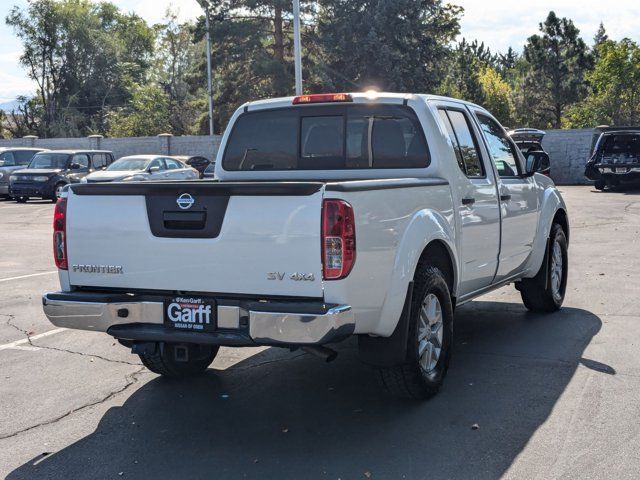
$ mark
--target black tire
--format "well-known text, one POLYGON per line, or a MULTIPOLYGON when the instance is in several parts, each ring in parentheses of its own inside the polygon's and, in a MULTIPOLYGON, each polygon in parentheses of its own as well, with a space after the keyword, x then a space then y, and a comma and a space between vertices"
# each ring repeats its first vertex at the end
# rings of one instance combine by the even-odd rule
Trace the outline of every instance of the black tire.
POLYGON ((606 185, 606 181, 604 180, 596 180, 594 186, 596 190, 602 191, 605 189, 606 185))
POLYGON ((153 353, 146 353, 138 354, 144 366, 152 372, 168 377, 177 378, 195 375, 203 373, 213 361, 218 352, 219 347, 215 346, 195 345, 180 345, 186 349, 188 357, 184 360, 176 360, 176 348, 178 345, 166 343, 158 345, 153 353))
POLYGON ((451 355, 453 328, 453 308, 449 289, 443 274, 438 268, 425 265, 419 265, 415 275, 410 319, 406 361, 400 365, 379 370, 381 382, 388 391, 395 396, 416 399, 427 399, 435 395, 441 387, 447 372, 451 355), (434 367, 428 370, 421 365, 419 351, 420 318, 423 302, 427 300, 431 294, 436 296, 441 308, 442 324, 442 337, 440 354, 434 367))
POLYGON ((553 223, 547 245, 547 251, 545 256, 546 264, 543 264, 535 277, 530 279, 524 279, 516 284, 516 288, 520 291, 523 302, 526 308, 535 312, 553 312, 560 309, 564 300, 566 291, 568 267, 568 245, 565 233, 560 225, 553 223), (553 257, 554 248, 557 243, 562 259, 562 264, 560 269, 561 277, 555 288, 552 276, 552 271, 555 265, 553 257))
POLYGON ((26 203, 28 201, 28 197, 15 197, 15 201, 18 203, 26 203))
POLYGON ((50 198, 53 203, 56 203, 59 197, 58 194, 58 189, 60 189, 64 188, 65 185, 66 187, 66 183, 62 182, 59 182, 59 183, 55 185, 53 192, 54 192, 52 197, 50 198))

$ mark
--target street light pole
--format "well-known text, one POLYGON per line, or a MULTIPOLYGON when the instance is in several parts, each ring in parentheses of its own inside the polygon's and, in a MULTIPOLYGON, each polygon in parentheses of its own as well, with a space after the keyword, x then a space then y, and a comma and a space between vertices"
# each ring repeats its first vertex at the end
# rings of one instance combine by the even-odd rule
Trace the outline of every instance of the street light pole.
POLYGON ((207 70, 208 96, 209 118, 209 131, 210 137, 214 135, 213 99, 212 65, 211 56, 211 47, 210 24, 210 15, 208 5, 208 3, 203 6, 205 10, 206 40, 207 70))
POLYGON ((297 96, 302 95, 303 91, 302 82, 301 44, 300 29, 300 5, 299 0, 293 0, 293 9, 294 31, 294 53, 295 75, 295 91, 297 96))

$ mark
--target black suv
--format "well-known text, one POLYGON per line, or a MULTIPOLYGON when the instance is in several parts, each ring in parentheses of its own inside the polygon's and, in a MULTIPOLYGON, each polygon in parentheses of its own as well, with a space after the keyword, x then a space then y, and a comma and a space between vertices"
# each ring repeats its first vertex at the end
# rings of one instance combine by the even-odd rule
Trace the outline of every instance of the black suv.
POLYGON ((601 132, 593 150, 593 154, 586 165, 585 176, 589 179, 595 181, 595 188, 602 191, 608 186, 617 186, 623 182, 640 181, 640 127, 600 127, 595 130, 601 132))
POLYGON ((47 199, 56 201, 65 186, 70 183, 77 183, 88 174, 95 171, 104 169, 114 161, 113 154, 109 151, 87 150, 52 150, 38 153, 34 156, 26 169, 13 171, 10 176, 9 195, 22 204, 32 197, 47 199))

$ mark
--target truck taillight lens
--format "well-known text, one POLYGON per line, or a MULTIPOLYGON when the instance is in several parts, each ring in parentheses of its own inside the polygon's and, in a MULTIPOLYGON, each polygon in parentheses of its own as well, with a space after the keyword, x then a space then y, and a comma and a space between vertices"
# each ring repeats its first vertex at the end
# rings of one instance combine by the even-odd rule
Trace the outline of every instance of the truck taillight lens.
POLYGON ((356 257, 355 223, 353 209, 350 204, 342 200, 334 199, 327 199, 323 201, 322 220, 322 245, 323 279, 328 280, 335 280, 345 278, 352 270, 356 257))
POLYGON ((53 246, 55 263, 58 269, 68 270, 66 238, 66 198, 60 198, 57 202, 55 207, 54 214, 53 227, 54 231, 53 236, 53 246))

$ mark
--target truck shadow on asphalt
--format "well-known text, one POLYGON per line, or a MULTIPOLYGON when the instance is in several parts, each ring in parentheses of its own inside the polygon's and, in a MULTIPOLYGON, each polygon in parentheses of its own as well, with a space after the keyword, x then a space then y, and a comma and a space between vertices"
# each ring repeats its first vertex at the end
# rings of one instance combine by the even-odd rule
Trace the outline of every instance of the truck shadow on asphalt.
POLYGON ((472 302, 456 312, 454 357, 445 386, 439 395, 426 403, 394 399, 380 390, 375 372, 358 362, 355 341, 339 345, 340 355, 336 361, 327 365, 309 355, 269 349, 224 371, 210 370, 206 375, 192 380, 168 381, 157 377, 137 388, 121 407, 109 409, 93 433, 47 458, 38 457, 12 472, 7 479, 63 478, 67 479, 112 478, 215 479, 258 478, 262 479, 455 478, 497 478, 506 471, 550 413, 580 364, 604 375, 615 375, 614 368, 583 357, 584 349, 601 327, 600 318, 585 310, 566 308, 552 315, 529 314, 519 303, 472 302))

